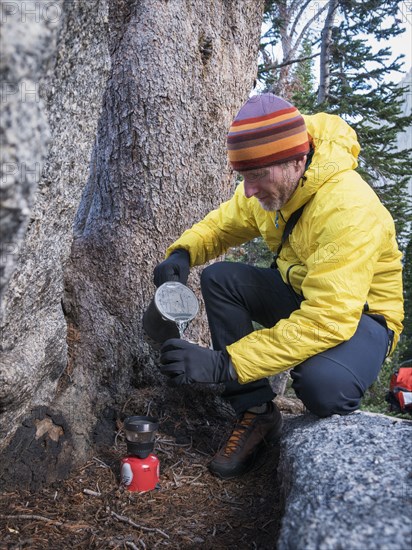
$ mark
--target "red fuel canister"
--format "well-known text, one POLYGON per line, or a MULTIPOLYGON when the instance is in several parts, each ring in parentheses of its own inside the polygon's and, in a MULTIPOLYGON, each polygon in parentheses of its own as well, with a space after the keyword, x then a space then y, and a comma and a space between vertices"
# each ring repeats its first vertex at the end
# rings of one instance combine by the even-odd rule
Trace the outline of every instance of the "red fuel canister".
POLYGON ((154 489, 159 481, 159 477, 160 463, 158 458, 154 454, 150 454, 145 458, 141 458, 134 456, 127 456, 121 460, 121 481, 129 491, 146 492, 154 489))

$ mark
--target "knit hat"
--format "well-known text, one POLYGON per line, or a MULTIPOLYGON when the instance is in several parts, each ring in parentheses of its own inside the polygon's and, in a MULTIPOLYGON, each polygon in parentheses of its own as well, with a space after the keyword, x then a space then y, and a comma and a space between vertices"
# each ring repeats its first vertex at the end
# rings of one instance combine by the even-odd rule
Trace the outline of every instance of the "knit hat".
POLYGON ((269 93, 251 96, 237 114, 230 128, 227 139, 227 144, 229 160, 233 169, 238 171, 242 171, 265 167, 286 162, 301 157, 309 152, 308 135, 303 117, 295 107, 281 98, 269 93))

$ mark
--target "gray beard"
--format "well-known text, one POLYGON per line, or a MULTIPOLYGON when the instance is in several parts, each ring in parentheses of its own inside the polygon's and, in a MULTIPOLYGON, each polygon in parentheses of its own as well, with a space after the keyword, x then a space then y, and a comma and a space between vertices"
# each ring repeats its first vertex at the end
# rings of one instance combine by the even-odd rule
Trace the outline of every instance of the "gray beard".
POLYGON ((281 209, 280 208, 284 205, 280 205, 278 201, 272 200, 263 202, 259 200, 260 201, 258 201, 261 207, 266 211, 270 212, 274 212, 281 209))
POLYGON ((266 211, 270 212, 274 212, 279 210, 284 207, 291 197, 295 191, 299 183, 299 179, 289 190, 288 196, 279 197, 277 200, 272 198, 264 201, 261 201, 258 199, 260 206, 266 211))

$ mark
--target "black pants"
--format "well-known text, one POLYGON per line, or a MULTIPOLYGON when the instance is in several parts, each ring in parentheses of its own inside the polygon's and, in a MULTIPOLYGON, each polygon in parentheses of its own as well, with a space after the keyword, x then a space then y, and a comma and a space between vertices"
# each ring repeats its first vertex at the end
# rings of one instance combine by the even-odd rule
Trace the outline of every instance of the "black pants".
MULTIPOLYGON (((274 326, 280 319, 288 318, 292 312, 300 307, 301 297, 284 283, 277 269, 263 269, 239 263, 221 262, 205 268, 202 274, 201 283, 214 349, 221 350, 253 331, 252 320, 266 327, 274 326)), ((306 360, 292 370, 293 388, 308 409, 318 416, 324 417, 334 414, 347 414, 357 409, 366 390, 376 379, 386 355, 389 341, 389 336, 387 328, 367 315, 362 315, 357 330, 351 339, 306 360)), ((223 395, 231 404, 238 416, 250 407, 272 400, 275 395, 267 379, 267 377, 244 385, 234 381, 227 384, 223 395)))

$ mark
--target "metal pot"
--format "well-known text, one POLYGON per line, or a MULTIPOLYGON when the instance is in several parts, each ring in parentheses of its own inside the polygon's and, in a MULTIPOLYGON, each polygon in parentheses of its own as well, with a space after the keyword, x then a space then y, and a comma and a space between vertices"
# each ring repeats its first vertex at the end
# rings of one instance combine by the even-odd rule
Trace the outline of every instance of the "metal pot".
POLYGON ((198 301, 193 291, 186 286, 179 282, 170 281, 163 284, 157 289, 154 297, 143 316, 143 326, 147 341, 156 349, 159 349, 164 342, 170 338, 179 338, 181 334, 178 328, 179 324, 182 328, 186 325, 197 315, 199 307, 198 301))

